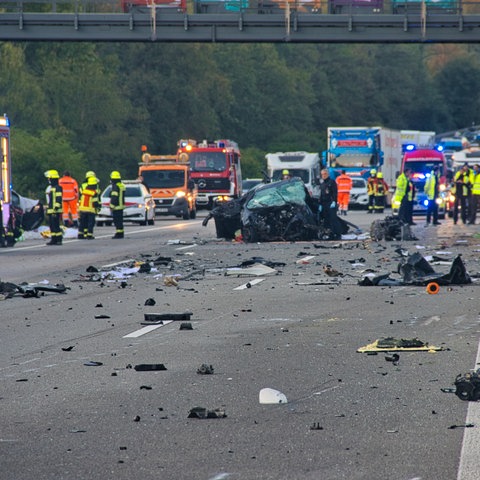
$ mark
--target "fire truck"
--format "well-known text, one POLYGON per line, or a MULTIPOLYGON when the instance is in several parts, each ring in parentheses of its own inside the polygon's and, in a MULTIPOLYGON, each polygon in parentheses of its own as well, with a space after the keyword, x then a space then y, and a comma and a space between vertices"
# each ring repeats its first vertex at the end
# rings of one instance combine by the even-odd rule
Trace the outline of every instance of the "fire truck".
POLYGON ((10 122, 6 115, 0 118, 0 247, 12 247, 25 230, 31 230, 36 228, 41 224, 44 219, 44 211, 43 206, 40 201, 27 198, 20 195, 12 189, 11 161, 10 148, 10 122))
POLYGON ((181 158, 177 155, 152 155, 147 152, 147 146, 142 146, 142 161, 139 165, 139 175, 143 178, 143 182, 149 189, 155 202, 155 215, 174 215, 187 220, 196 218, 196 203, 197 189, 195 184, 191 178, 190 166, 188 160, 183 157, 181 158))
POLYGON ((0 247, 13 245, 14 241, 12 233, 14 226, 13 212, 11 208, 12 198, 11 175, 10 146, 10 126, 8 116, 0 117, 0 150, 1 156, 0 189, 0 216, 1 220, 0 229, 0 247))
POLYGON ((240 197, 242 193, 241 156, 238 144, 231 140, 220 140, 210 141, 204 140, 198 143, 194 140, 189 139, 185 140, 179 140, 177 153, 180 160, 190 162, 191 176, 198 188, 197 207, 206 207, 210 209, 214 206, 214 202, 240 197))

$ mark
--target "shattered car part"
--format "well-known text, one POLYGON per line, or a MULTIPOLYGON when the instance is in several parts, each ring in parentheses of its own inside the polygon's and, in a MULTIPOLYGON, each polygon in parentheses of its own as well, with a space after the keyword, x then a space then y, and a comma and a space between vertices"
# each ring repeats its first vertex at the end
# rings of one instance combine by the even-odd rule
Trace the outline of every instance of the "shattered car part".
POLYGON ((396 339, 392 337, 386 337, 388 338, 378 339, 372 343, 358 349, 356 351, 360 353, 377 352, 407 351, 424 351, 429 352, 442 351, 443 347, 437 347, 421 341, 417 338, 411 339, 396 339))
POLYGON ((137 371, 162 371, 167 370, 167 369, 164 364, 137 364, 139 365, 135 365, 134 369, 137 371))
POLYGON ((275 389, 271 388, 262 388, 259 393, 259 404, 284 404, 288 403, 287 398, 283 393, 275 389))
POLYGON ((480 369, 472 372, 457 375, 454 384, 456 388, 455 393, 461 400, 468 401, 475 401, 480 400, 480 369))
POLYGON ((189 412, 188 418, 208 419, 217 418, 223 418, 227 417, 225 410, 219 408, 212 410, 208 410, 202 407, 193 407, 189 412))
POLYGON ((417 239, 412 233, 409 225, 405 223, 397 217, 393 216, 388 216, 383 219, 376 220, 371 224, 370 231, 370 238, 375 241, 379 241, 384 240, 388 241, 395 240, 401 240, 408 241, 417 239))
POLYGON ((201 374, 206 375, 215 373, 214 372, 214 367, 211 365, 206 364, 202 364, 197 370, 197 374, 201 374))
POLYGON ((34 297, 38 297, 41 292, 64 293, 66 292, 67 288, 65 285, 61 284, 50 285, 38 283, 34 284, 23 283, 19 284, 15 284, 7 282, 0 282, 0 293, 5 294, 5 298, 11 298, 17 293, 21 294, 25 298, 34 297))
POLYGON ((166 320, 190 320, 193 313, 191 312, 184 312, 182 313, 144 313, 144 320, 150 322, 154 322, 166 320))
MULTIPOLYGON (((218 238, 234 239, 237 231, 241 229, 243 241, 248 243, 255 242, 288 241, 305 241, 317 239, 329 240, 334 238, 333 232, 319 220, 318 211, 318 201, 311 197, 302 180, 297 178, 262 185, 250 191, 241 198, 223 203, 213 209, 203 222, 205 227, 210 219, 214 217, 218 238)), ((343 235, 348 232, 352 225, 342 219, 338 218, 343 235)))

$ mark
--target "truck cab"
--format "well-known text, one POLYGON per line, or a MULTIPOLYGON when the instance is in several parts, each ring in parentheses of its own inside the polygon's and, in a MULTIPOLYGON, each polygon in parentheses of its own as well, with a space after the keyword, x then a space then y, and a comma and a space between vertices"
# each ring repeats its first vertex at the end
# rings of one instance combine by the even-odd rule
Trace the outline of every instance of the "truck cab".
POLYGON ((303 151, 287 152, 268 153, 266 156, 268 174, 272 181, 277 181, 282 179, 282 174, 283 170, 288 170, 291 177, 297 177, 302 180, 310 194, 315 196, 316 192, 316 179, 320 177, 321 161, 318 153, 311 153, 303 151))
POLYGON ((185 220, 196 218, 196 208, 197 188, 191 177, 190 165, 188 161, 184 161, 176 155, 152 155, 148 153, 146 147, 142 147, 143 154, 138 173, 145 186, 147 186, 151 193, 155 202, 155 214, 159 216, 164 216, 173 215, 179 218, 181 217, 185 220))

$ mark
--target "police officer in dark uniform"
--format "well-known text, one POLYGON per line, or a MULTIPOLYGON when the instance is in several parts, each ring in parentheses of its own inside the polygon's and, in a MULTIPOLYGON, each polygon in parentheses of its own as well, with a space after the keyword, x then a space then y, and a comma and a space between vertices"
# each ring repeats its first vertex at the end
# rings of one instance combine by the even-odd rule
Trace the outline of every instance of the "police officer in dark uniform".
POLYGON ((321 220, 323 220, 325 227, 330 228, 334 240, 337 240, 341 238, 341 227, 339 219, 337 215, 337 183, 329 175, 328 169, 322 169, 320 173, 321 177, 319 188, 320 192, 319 199, 319 216, 321 220))

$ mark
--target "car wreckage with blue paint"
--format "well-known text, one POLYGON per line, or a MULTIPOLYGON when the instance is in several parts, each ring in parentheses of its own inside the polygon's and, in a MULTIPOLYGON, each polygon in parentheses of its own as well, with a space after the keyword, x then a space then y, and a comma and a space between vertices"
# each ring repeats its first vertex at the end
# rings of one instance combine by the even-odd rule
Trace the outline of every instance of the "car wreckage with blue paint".
MULTIPOLYGON (((292 178, 259 186, 238 199, 222 203, 213 208, 203 222, 205 227, 212 217, 215 222, 217 238, 233 239, 241 237, 245 243, 258 242, 328 240, 333 239, 333 233, 330 228, 323 223, 318 214, 318 199, 311 196, 302 180, 298 178, 292 178)), ((343 235, 352 232, 359 233, 359 229, 354 225, 338 217, 343 235)))

